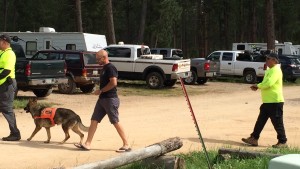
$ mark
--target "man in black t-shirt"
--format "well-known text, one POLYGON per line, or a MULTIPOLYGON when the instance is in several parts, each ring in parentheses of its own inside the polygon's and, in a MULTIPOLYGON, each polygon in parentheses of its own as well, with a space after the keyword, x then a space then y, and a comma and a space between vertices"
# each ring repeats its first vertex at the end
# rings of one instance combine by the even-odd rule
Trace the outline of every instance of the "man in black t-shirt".
POLYGON ((100 77, 100 89, 95 91, 94 94, 99 95, 99 97, 95 106, 94 111, 91 118, 91 124, 88 133, 87 141, 83 144, 75 144, 76 147, 86 150, 89 150, 93 137, 98 125, 104 117, 107 114, 109 119, 112 125, 113 124, 117 131, 123 142, 123 146, 116 151, 119 152, 124 152, 132 150, 129 146, 124 130, 119 121, 119 114, 118 110, 120 102, 117 93, 117 84, 118 72, 115 66, 109 62, 108 58, 108 54, 105 50, 101 50, 97 52, 96 57, 97 60, 100 65, 103 65, 103 69, 101 70, 100 77))

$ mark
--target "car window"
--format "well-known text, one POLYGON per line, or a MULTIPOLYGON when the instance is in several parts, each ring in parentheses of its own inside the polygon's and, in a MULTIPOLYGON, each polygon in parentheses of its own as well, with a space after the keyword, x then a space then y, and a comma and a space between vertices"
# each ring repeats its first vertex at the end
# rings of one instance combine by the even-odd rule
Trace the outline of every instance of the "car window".
POLYGON ((110 57, 125 58, 130 58, 131 54, 131 49, 129 48, 107 48, 106 51, 108 52, 108 56, 110 57))
POLYGON ((162 57, 167 57, 167 55, 168 51, 166 50, 160 50, 160 54, 164 56, 162 57))
POLYGON ((233 55, 233 53, 229 52, 224 52, 222 57, 222 61, 232 61, 233 55))
POLYGON ((32 59, 39 60, 47 60, 49 55, 49 53, 39 53, 35 54, 32 58, 32 59))
POLYGON ((172 57, 177 57, 175 56, 183 57, 183 53, 182 50, 173 50, 172 55, 172 57))
POLYGON ((87 53, 83 55, 84 61, 84 62, 86 65, 89 64, 98 64, 96 60, 96 54, 91 53, 87 53))
POLYGON ((65 57, 66 64, 71 67, 77 67, 77 68, 81 67, 80 56, 80 54, 73 53, 71 54, 66 54, 65 57))
POLYGON ((159 52, 156 50, 151 50, 152 55, 153 54, 157 54, 159 52))
POLYGON ((212 61, 221 59, 220 58, 221 52, 215 52, 211 54, 205 59, 207 60, 211 60, 212 61))
POLYGON ((300 63, 300 59, 296 58, 291 58, 291 64, 299 65, 300 63))

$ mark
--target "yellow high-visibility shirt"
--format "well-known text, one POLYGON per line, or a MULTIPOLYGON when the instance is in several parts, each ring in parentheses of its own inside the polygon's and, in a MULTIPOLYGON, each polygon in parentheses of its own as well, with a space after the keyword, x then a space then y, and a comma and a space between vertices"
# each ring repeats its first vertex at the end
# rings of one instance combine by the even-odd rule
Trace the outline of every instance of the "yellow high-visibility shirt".
POLYGON ((11 78, 15 78, 15 70, 16 56, 14 52, 13 52, 11 48, 7 48, 6 50, 1 53, 0 54, 1 54, 0 61, 0 74, 4 69, 11 70, 10 74, 5 78, 1 79, 0 80, 0 85, 4 83, 5 82, 7 77, 10 76, 11 78))
POLYGON ((262 82, 257 85, 260 90, 261 88, 261 92, 262 102, 265 103, 277 103, 284 102, 283 91, 283 76, 282 71, 279 64, 278 64, 273 67, 266 70, 265 73, 264 77, 262 82))

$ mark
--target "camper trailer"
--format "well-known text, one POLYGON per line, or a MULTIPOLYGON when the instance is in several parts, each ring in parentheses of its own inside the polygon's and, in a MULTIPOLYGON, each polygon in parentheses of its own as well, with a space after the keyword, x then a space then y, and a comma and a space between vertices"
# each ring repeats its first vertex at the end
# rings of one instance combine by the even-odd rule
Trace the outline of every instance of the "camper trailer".
MULTIPOLYGON (((247 50, 254 53, 258 53, 262 51, 266 51, 267 49, 267 43, 233 43, 232 46, 232 50, 247 50)), ((298 45, 294 45, 290 42, 278 43, 279 42, 275 43, 275 52, 279 54, 297 55, 300 55, 299 50, 297 46, 300 46, 298 45)))
POLYGON ((38 32, 29 32, 31 31, 23 32, 1 32, 1 34, 5 33, 11 36, 12 40, 17 41, 24 48, 25 52, 27 58, 31 58, 37 51, 42 50, 50 49, 59 50, 71 50, 94 51, 98 51, 103 48, 107 46, 107 43, 105 35, 77 32, 56 32, 55 29, 47 27, 41 27, 38 32))

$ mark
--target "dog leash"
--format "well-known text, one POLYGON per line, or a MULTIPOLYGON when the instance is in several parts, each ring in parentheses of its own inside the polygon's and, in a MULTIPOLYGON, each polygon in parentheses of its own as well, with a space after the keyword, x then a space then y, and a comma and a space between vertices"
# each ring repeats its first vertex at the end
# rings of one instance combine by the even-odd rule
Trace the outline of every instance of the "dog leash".
POLYGON ((203 152, 204 151, 208 166, 209 169, 212 169, 212 166, 211 166, 207 151, 205 145, 205 144, 200 131, 196 118, 191 104, 186 90, 185 86, 181 77, 180 76, 180 81, 183 92, 187 102, 189 108, 191 113, 191 115, 193 119, 198 135, 203 148, 203 152))

